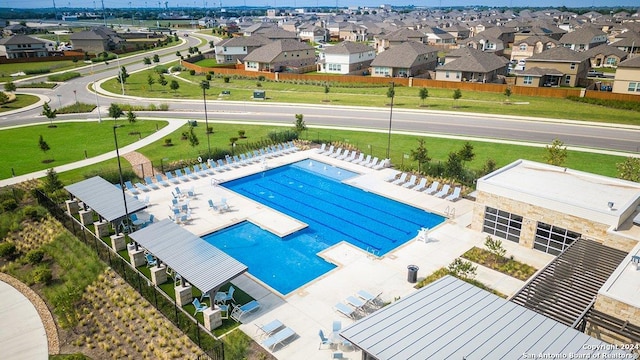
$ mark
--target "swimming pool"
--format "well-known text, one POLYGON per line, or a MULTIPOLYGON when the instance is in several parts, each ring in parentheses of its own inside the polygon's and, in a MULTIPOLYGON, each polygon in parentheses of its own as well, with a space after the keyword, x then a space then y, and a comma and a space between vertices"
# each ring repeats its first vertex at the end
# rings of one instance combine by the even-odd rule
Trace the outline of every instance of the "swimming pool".
POLYGON ((305 160, 221 184, 227 188, 308 224, 307 228, 283 238, 278 237, 250 223, 243 223, 202 238, 249 266, 249 272, 282 294, 287 294, 335 267, 315 254, 342 241, 346 241, 362 249, 382 256, 413 238, 421 227, 433 228, 444 221, 443 217, 360 189, 340 182, 359 174, 311 160, 305 160))

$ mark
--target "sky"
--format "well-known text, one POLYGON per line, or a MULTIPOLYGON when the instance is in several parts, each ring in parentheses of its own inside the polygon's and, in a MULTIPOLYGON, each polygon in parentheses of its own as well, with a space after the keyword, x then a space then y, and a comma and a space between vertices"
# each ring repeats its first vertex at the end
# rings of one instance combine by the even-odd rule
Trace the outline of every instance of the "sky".
MULTIPOLYGON (((377 7, 381 4, 389 4, 397 6, 415 5, 432 7, 471 6, 475 5, 484 6, 513 7, 557 7, 561 6, 572 7, 590 7, 594 6, 605 7, 629 7, 640 8, 640 0, 618 0, 614 1, 608 0, 527 0, 432 0, 424 1, 402 0, 383 2, 385 1, 364 0, 248 0, 168 0, 168 7, 204 7, 219 8, 221 3, 223 7, 242 6, 248 4, 252 6, 283 7, 337 6, 343 7, 352 6, 360 6, 377 7)), ((158 0, 105 0, 105 7, 117 8, 140 7, 158 8, 158 0)), ((55 0, 56 7, 60 8, 69 7, 101 7, 101 0, 55 0)), ((19 3, 21 8, 52 8, 54 0, 28 0, 19 3)), ((17 3, 10 0, 0 0, 0 7, 4 8, 17 3)))

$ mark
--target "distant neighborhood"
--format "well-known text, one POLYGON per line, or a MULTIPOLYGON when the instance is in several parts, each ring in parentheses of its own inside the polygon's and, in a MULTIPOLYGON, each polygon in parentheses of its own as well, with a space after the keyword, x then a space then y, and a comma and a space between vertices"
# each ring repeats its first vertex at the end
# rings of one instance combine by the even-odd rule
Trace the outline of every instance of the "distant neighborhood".
MULTIPOLYGON (((602 14, 595 11, 579 14, 555 9, 511 11, 486 10, 414 11, 399 13, 382 6, 378 11, 360 11, 351 7, 339 14, 308 13, 301 9, 285 15, 273 8, 260 17, 204 17, 193 21, 193 27, 213 29, 221 38, 204 57, 251 72, 318 73, 397 78, 421 78, 452 82, 507 84, 524 87, 577 87, 623 94, 640 94, 640 14, 623 12, 602 14)), ((100 26, 69 34, 70 44, 38 39, 41 30, 13 22, 2 29, 3 37, 0 41, 0 55, 8 59, 40 58, 61 55, 70 50, 91 54, 151 47, 168 35, 161 31, 115 30, 110 27, 100 26)))

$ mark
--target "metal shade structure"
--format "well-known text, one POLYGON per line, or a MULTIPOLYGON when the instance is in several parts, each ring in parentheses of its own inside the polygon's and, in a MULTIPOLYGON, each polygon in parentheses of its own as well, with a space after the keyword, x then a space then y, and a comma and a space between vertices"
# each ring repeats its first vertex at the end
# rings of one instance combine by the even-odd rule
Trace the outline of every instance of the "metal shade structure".
MULTIPOLYGON (((93 210, 101 217, 110 222, 113 222, 126 216, 122 193, 122 190, 100 177, 96 176, 64 187, 71 194, 93 210)), ((127 194, 125 196, 128 212, 129 214, 134 213, 147 207, 143 202, 127 194)))
POLYGON ((204 293, 216 292, 221 286, 247 271, 248 267, 202 239, 169 220, 165 219, 130 234, 131 239, 146 249, 162 262, 179 274, 186 281, 193 285, 204 293))
POLYGON ((561 354, 580 356, 584 358, 620 358, 629 354, 572 328, 451 276, 445 277, 358 321, 341 331, 340 335, 377 360, 436 359, 520 359, 533 358, 540 354, 561 354))

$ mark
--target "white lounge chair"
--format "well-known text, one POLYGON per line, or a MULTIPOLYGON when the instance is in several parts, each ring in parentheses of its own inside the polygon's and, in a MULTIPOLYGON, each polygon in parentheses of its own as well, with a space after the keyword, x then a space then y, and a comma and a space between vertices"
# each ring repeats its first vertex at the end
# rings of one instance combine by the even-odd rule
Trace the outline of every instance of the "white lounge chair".
POLYGON ((288 327, 286 327, 270 336, 262 342, 263 346, 264 346, 274 352, 276 346, 283 343, 288 340, 296 336, 295 331, 288 327))
POLYGON ((439 186, 439 181, 434 181, 428 188, 424 190, 424 194, 425 193, 430 195, 436 193, 439 186))
POLYGON ((390 182, 394 181, 397 177, 398 174, 400 174, 400 172, 396 171, 394 172, 384 179, 386 182, 390 182))
POLYGON ((356 163, 356 164, 364 160, 364 154, 362 153, 360 153, 359 157, 356 159, 351 160, 352 163, 356 163))
POLYGON ((411 188, 415 186, 417 181, 417 177, 416 175, 412 175, 409 181, 408 181, 402 185, 403 187, 407 188, 411 188))
POLYGON ((408 175, 407 173, 402 173, 402 175, 396 180, 391 183, 395 185, 400 185, 405 183, 408 175))
POLYGON ((425 189, 427 182, 427 178, 422 178, 418 185, 414 187, 413 186, 413 190, 417 191, 421 191, 425 189))
POLYGON ((354 163, 361 165, 362 165, 371 161, 371 155, 367 155, 365 159, 354 163))
POLYGON ((335 146, 331 145, 328 150, 325 151, 320 154, 324 155, 328 155, 327 156, 332 154, 333 153, 335 148, 333 147, 335 146))
POLYGON ((316 149, 316 153, 323 153, 326 149, 326 143, 323 143, 319 149, 316 149))
POLYGON ((371 161, 371 162, 365 164, 366 167, 373 168, 373 167, 378 165, 379 159, 378 157, 374 157, 371 161))
POLYGON ((339 157, 342 153, 343 149, 342 148, 338 148, 334 153, 328 155, 331 156, 329 157, 335 158, 339 157))
POLYGON ((387 167, 387 165, 390 161, 390 159, 385 159, 381 161, 376 165, 371 167, 374 168, 372 169, 379 170, 383 168, 387 167))
POLYGON ((357 151, 354 150, 350 153, 352 154, 344 159, 344 160, 348 162, 352 162, 356 157, 357 151))
POLYGON ((378 307, 384 304, 380 298, 381 293, 375 296, 365 290, 359 290, 356 295, 363 300, 369 305, 371 305, 377 307, 378 307))
POLYGON ((447 196, 445 199, 449 201, 454 201, 458 199, 460 197, 461 189, 460 187, 455 187, 453 193, 447 196))
MULTIPOLYGON (((342 155, 337 156, 336 159, 340 160, 344 160, 345 159, 350 155, 350 151, 349 150, 345 150, 342 155)), ((355 152, 354 150, 353 152, 355 152)))
POLYGON ((450 189, 450 185, 449 184, 445 184, 441 190, 434 195, 435 196, 441 198, 446 197, 450 189))

